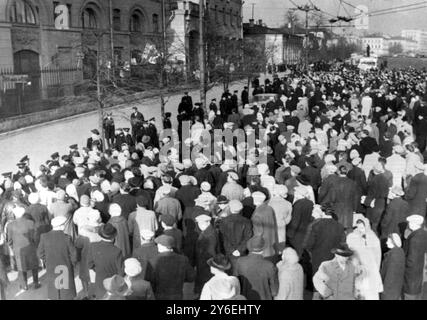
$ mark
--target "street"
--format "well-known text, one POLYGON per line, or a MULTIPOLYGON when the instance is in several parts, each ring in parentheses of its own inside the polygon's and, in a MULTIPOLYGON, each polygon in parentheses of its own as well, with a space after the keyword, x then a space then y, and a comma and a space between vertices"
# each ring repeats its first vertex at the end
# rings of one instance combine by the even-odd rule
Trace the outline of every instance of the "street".
MULTIPOLYGON (((9 133, 0 134, 0 149, 4 156, 0 158, 0 172, 17 172, 16 164, 23 156, 28 155, 30 159, 30 168, 33 173, 37 172, 39 166, 49 159, 51 154, 55 152, 59 152, 59 154, 68 154, 68 146, 77 143, 80 149, 86 145, 86 141, 91 135, 90 130, 98 127, 98 116, 97 112, 92 112, 88 114, 80 115, 43 124, 9 133)), ((125 118, 129 118, 132 111, 132 107, 136 106, 147 120, 155 116, 157 126, 160 130, 162 123, 160 105, 160 100, 151 98, 143 101, 125 106, 121 106, 115 107, 106 111, 112 111, 116 128, 130 127, 130 121, 125 118)), ((169 96, 166 105, 165 112, 171 112, 173 125, 176 129, 176 119, 178 106, 183 93, 169 96)), ((210 90, 207 94, 207 105, 214 98, 220 99, 223 89, 222 84, 210 90)), ((239 95, 244 86, 247 84, 247 80, 232 84, 229 89, 231 93, 235 90, 239 90, 239 95)), ((193 99, 193 103, 199 101, 199 91, 194 90, 189 92, 193 99)))

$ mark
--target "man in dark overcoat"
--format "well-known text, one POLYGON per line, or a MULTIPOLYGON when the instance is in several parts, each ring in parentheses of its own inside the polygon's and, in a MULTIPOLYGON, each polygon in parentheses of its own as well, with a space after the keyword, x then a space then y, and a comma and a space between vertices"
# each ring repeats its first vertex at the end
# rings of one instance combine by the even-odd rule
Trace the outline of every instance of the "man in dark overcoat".
POLYGON ((408 188, 405 193, 405 200, 407 200, 410 206, 410 213, 415 214, 425 217, 426 213, 427 184, 427 171, 419 173, 412 178, 408 188))
POLYGON ((196 294, 200 294, 203 287, 206 282, 213 276, 210 271, 210 268, 207 262, 210 258, 214 257, 217 253, 218 242, 218 238, 215 230, 211 223, 211 217, 205 214, 201 214, 195 218, 198 227, 201 231, 195 245, 196 276, 195 282, 195 286, 194 290, 196 294))
POLYGON ((10 222, 7 226, 7 237, 9 246, 11 247, 16 260, 16 264, 18 271, 18 276, 21 290, 28 290, 27 279, 27 271, 32 271, 35 290, 40 287, 38 280, 38 273, 39 261, 37 257, 36 236, 36 229, 33 221, 28 219, 24 215, 26 210, 22 207, 17 207, 13 209, 16 220, 10 222))
POLYGON ((95 270, 96 274, 95 281, 95 290, 96 298, 99 299, 103 297, 106 292, 103 283, 104 280, 113 276, 116 275, 124 276, 123 262, 124 262, 122 251, 117 247, 113 243, 117 233, 117 231, 111 224, 107 223, 99 229, 98 233, 102 240, 98 242, 91 243, 89 247, 88 260, 88 267, 95 270))
POLYGON ((77 261, 77 253, 70 236, 64 233, 65 224, 68 218, 61 216, 52 219, 52 230, 41 235, 40 242, 38 248, 38 257, 45 263, 47 272, 46 274, 48 286, 48 300, 73 300, 76 295, 76 289, 74 279, 74 266, 77 261))
POLYGON ((423 227, 424 223, 424 218, 419 215, 412 215, 407 218, 409 235, 404 242, 403 248, 405 253, 406 259, 404 282, 403 291, 405 300, 420 300, 422 294, 424 270, 425 256, 427 249, 427 231, 425 231, 423 227))
POLYGON ((183 286, 185 282, 193 282, 195 278, 195 271, 191 266, 187 257, 183 255, 173 252, 173 248, 175 245, 173 237, 162 235, 155 239, 156 244, 157 243, 159 254, 149 261, 152 267, 145 278, 151 283, 155 296, 157 300, 183 300, 183 286))
POLYGON ((278 275, 276 266, 270 261, 263 258, 263 251, 266 245, 266 244, 262 236, 258 235, 250 239, 247 244, 247 248, 249 252, 248 256, 241 257, 237 260, 236 267, 236 272, 241 284, 241 294, 249 300, 272 300, 277 295, 279 287, 278 275))
POLYGON ((409 205, 406 201, 402 199, 404 193, 401 187, 394 186, 390 191, 388 197, 388 203, 384 214, 381 221, 380 228, 381 239, 385 239, 391 234, 396 233, 403 237, 404 233, 404 229, 406 225, 406 219, 410 213, 409 205))

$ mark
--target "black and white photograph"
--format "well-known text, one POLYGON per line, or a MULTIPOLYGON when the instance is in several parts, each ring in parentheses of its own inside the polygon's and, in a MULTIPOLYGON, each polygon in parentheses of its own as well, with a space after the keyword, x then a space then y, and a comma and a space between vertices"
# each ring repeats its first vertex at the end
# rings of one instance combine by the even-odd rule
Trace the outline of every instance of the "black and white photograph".
POLYGON ((286 308, 280 300, 427 300, 427 13, 427 1, 409 0, 0 0, 0 300, 66 301, 109 300, 151 300, 143 304, 162 319, 217 317, 267 318, 266 312, 286 308))

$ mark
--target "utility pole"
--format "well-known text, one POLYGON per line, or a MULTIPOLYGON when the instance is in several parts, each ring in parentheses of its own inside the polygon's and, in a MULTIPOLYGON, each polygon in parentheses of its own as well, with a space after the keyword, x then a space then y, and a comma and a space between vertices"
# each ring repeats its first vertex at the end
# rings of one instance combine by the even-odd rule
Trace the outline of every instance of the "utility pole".
POLYGON ((204 15, 205 10, 204 5, 204 0, 199 0, 199 59, 200 81, 200 101, 207 112, 206 99, 205 81, 206 71, 206 61, 205 54, 204 35, 205 31, 204 24, 204 15))
POLYGON ((254 8, 256 4, 254 3, 250 4, 252 5, 252 21, 254 18, 254 8))
POLYGON ((110 28, 110 36, 111 54, 111 71, 110 69, 111 75, 111 80, 114 80, 114 35, 113 16, 113 12, 112 1, 114 0, 109 0, 109 8, 110 28))
POLYGON ((305 12, 306 17, 304 18, 306 19, 305 24, 305 46, 306 44, 305 51, 305 65, 306 71, 308 71, 308 67, 309 49, 309 41, 308 22, 309 12, 315 11, 320 12, 321 10, 314 5, 312 3, 311 5, 307 4, 303 6, 297 6, 297 10, 305 12))

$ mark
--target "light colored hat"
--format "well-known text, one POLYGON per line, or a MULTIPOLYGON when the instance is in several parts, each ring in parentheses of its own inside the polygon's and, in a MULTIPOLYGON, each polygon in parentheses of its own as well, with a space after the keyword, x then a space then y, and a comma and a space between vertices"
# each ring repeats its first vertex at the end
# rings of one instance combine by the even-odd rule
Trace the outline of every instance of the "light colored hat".
POLYGON ((252 197, 255 203, 263 203, 266 199, 266 195, 264 193, 257 191, 252 194, 252 197))
POLYGON ((422 225, 424 221, 424 217, 420 215, 412 215, 408 217, 407 218, 406 220, 411 223, 413 223, 417 225, 422 225))
POLYGON ((182 186, 190 184, 190 177, 187 175, 182 175, 178 178, 180 182, 180 183, 182 186))
POLYGON ((358 151, 354 149, 352 151, 351 149, 350 155, 350 159, 354 159, 358 157, 360 157, 360 155, 358 151))
POLYGON ((381 174, 385 172, 383 167, 382 164, 378 163, 373 167, 373 172, 376 174, 381 174))
POLYGON ((51 221, 52 228, 56 228, 62 226, 67 222, 67 218, 64 216, 60 216, 53 218, 51 221))
POLYGON ((325 156, 324 160, 326 163, 330 162, 334 162, 336 159, 334 155, 329 154, 325 156))
POLYGON ((130 277, 134 277, 138 275, 142 272, 142 268, 140 263, 137 259, 133 258, 129 258, 124 261, 124 270, 126 274, 130 277))
POLYGON ((395 233, 391 234, 388 237, 393 243, 396 247, 402 247, 402 243, 401 239, 399 235, 395 233))
POLYGON ((288 192, 288 188, 284 185, 278 185, 276 184, 273 189, 273 194, 275 194, 275 195, 283 198, 287 196, 288 192))
POLYGON ((212 218, 209 216, 205 214, 201 214, 203 215, 200 215, 195 218, 196 222, 207 222, 211 221, 212 218))
POLYGON ((242 203, 238 200, 231 200, 229 203, 229 208, 231 213, 239 213, 243 208, 243 207, 242 203))
POLYGON ((201 190, 205 192, 209 192, 211 189, 211 185, 207 182, 202 182, 201 185, 201 190))
POLYGON ((97 202, 102 202, 105 198, 104 194, 98 190, 96 190, 91 194, 91 198, 97 202))
POLYGON ((238 173, 233 172, 229 172, 228 175, 229 177, 236 181, 240 180, 239 179, 238 175, 236 174, 238 173))
POLYGON ((398 154, 400 155, 404 153, 405 152, 404 148, 400 145, 396 145, 393 147, 393 151, 398 154))
POLYGON ((122 210, 119 204, 113 203, 111 203, 109 209, 109 213, 111 216, 112 217, 117 217, 121 215, 122 211, 122 210))
POLYGON ((147 229, 144 229, 140 230, 140 235, 143 239, 148 240, 152 239, 153 238, 155 234, 152 230, 147 229))
POLYGON ((39 201, 39 194, 37 193, 31 193, 28 197, 28 202, 29 200, 30 204, 37 204, 39 201))
POLYGON ((355 166, 358 166, 362 161, 363 160, 359 157, 356 158, 352 160, 352 164, 355 166))
POLYGON ((25 208, 20 206, 14 207, 12 211, 15 216, 15 218, 21 218, 25 213, 25 208))
POLYGON ((398 186, 393 186, 391 190, 392 193, 398 196, 402 196, 404 195, 404 191, 403 191, 402 187, 398 186))
POLYGON ((267 164, 263 163, 262 163, 257 166, 259 174, 261 175, 265 175, 269 173, 269 168, 267 164))

